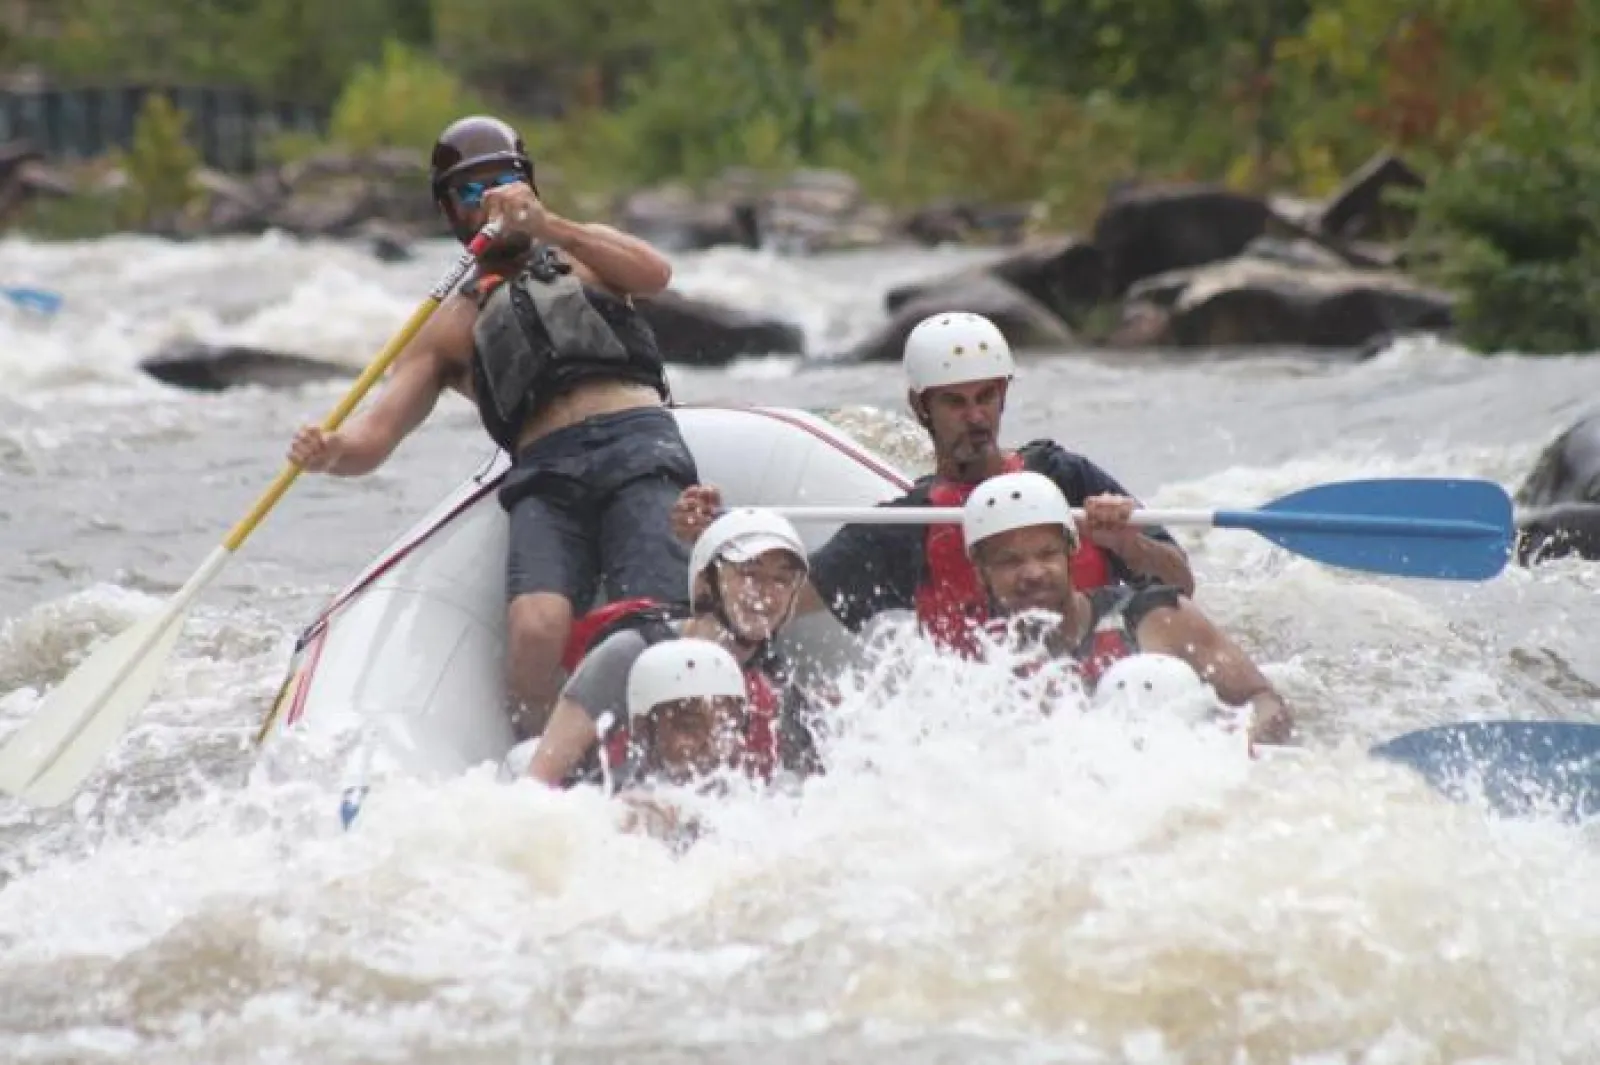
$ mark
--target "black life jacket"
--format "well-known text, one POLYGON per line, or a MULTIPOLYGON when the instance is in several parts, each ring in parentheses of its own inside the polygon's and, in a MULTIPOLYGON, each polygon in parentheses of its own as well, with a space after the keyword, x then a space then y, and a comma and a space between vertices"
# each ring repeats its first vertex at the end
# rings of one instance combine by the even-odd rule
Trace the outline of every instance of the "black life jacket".
POLYGON ((547 402, 583 381, 610 380, 644 384, 655 388, 664 400, 671 399, 664 364, 653 330, 631 303, 601 289, 585 285, 548 245, 535 245, 524 268, 508 279, 486 274, 474 279, 461 291, 478 299, 480 310, 473 332, 474 348, 470 366, 475 402, 485 429, 498 445, 513 455, 524 423, 547 402))

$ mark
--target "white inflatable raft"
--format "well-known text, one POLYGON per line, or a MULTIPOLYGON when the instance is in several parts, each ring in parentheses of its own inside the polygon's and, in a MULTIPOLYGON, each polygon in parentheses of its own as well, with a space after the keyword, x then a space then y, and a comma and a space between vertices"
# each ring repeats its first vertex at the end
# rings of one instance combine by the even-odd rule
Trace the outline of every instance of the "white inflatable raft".
MULTIPOLYGON (((489 469, 466 482, 385 551, 337 595, 301 638, 261 739, 268 745, 285 730, 361 728, 369 754, 401 772, 434 779, 502 758, 514 742, 504 705, 506 517, 495 494, 509 462, 503 452, 489 469)), ((898 495, 911 483, 906 475, 823 420, 799 410, 766 408, 678 407, 673 410, 697 462, 702 480, 720 486, 728 505, 826 504, 865 505, 898 495)), ((801 670, 835 671, 850 660, 855 644, 831 617, 823 613, 795 621, 784 634, 784 648, 801 670)), ((807 524, 798 529, 814 548, 834 533, 837 524, 807 524)))

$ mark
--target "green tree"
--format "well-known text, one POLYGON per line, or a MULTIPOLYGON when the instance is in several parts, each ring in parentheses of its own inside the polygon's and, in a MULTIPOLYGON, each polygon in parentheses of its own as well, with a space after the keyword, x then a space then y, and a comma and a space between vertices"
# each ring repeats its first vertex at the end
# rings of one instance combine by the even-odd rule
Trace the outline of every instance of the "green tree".
POLYGON ((551 100, 593 106, 609 103, 608 85, 623 67, 636 62, 648 46, 652 15, 659 0, 608 0, 604 3, 574 3, 569 0, 432 0, 432 36, 439 55, 454 70, 512 103, 535 103, 551 100))
POLYGON ((189 208, 199 196, 193 177, 200 164, 199 156, 186 137, 187 117, 163 93, 153 92, 147 95, 135 122, 132 143, 122 160, 128 183, 118 201, 118 217, 122 224, 141 228, 189 208))
POLYGON ((1435 276, 1462 296, 1457 315, 1464 340, 1483 350, 1514 350, 1533 354, 1600 350, 1600 196, 1600 79, 1525 82, 1506 108, 1498 127, 1470 136, 1457 156, 1433 174, 1420 202, 1422 210, 1416 240, 1436 258, 1435 276))
POLYGON ((330 102, 357 69, 378 59, 386 41, 393 40, 412 46, 427 45, 427 23, 418 24, 414 6, 383 0, 233 0, 249 11, 240 23, 235 54, 248 57, 255 66, 250 83, 277 97, 330 102))
POLYGON ((70 79, 248 87, 277 96, 317 101, 331 99, 355 65, 375 57, 395 20, 417 34, 416 0, 341 0, 336 4, 310 0, 60 0, 50 11, 55 33, 40 36, 31 50, 49 72, 70 79))
POLYGON ((330 137, 355 151, 389 147, 426 148, 446 125, 467 113, 484 109, 481 103, 442 63, 392 40, 385 44, 380 61, 363 65, 353 73, 333 109, 330 122, 330 137))
MULTIPOLYGON (((808 103, 804 70, 789 53, 784 40, 763 18, 764 5, 734 0, 658 0, 640 29, 650 41, 650 60, 623 78, 620 109, 608 140, 616 170, 643 180, 681 179, 697 183, 731 164, 773 169, 803 161, 801 132, 808 103)), ((585 128, 599 124, 588 111, 575 120, 585 128)))

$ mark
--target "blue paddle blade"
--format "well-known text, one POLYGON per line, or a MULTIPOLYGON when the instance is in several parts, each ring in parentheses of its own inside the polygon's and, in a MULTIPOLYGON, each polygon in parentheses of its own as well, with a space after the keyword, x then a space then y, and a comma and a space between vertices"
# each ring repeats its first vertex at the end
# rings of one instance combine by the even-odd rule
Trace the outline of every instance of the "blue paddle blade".
POLYGON ((26 308, 47 316, 58 312, 62 302, 62 297, 53 291, 15 286, 0 287, 0 294, 19 306, 26 308))
POLYGON ((1552 813, 1571 821, 1600 815, 1600 724, 1547 721, 1483 721, 1439 726, 1408 733, 1372 748, 1371 755, 1405 765, 1422 775, 1436 790, 1457 801, 1483 800, 1495 813, 1511 817, 1552 813))
POLYGON ((1255 510, 1216 511, 1215 526, 1250 529, 1285 548, 1322 563, 1348 569, 1412 577, 1482 581, 1501 573, 1510 557, 1515 533, 1512 499, 1498 484, 1484 480, 1431 478, 1399 478, 1335 482, 1298 491, 1255 510))

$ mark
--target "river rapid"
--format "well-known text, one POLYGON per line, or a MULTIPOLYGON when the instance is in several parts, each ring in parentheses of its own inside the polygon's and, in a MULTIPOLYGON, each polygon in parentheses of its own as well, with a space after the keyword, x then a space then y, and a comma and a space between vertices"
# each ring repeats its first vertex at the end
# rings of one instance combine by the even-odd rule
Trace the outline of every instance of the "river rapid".
MULTIPOLYGON (((710 813, 716 832, 683 856, 614 829, 610 806, 595 796, 497 784, 491 774, 393 788, 344 834, 324 782, 252 770, 251 743, 300 631, 334 590, 493 453, 467 404, 451 397, 381 471, 360 481, 304 477, 198 603, 154 701, 74 805, 42 812, 0 797, 0 1061, 42 1062, 1012 1062, 1579 1065, 1600 1061, 1600 836, 1592 826, 1494 820, 1362 755, 1368 744, 1434 722, 1492 717, 1600 718, 1600 565, 1569 560, 1475 584, 1395 580, 1323 569, 1243 532, 1179 530, 1201 581, 1197 601, 1253 654, 1298 711, 1309 756, 1249 764, 1229 739, 1173 724, 1046 717, 1009 702, 1002 679, 901 647, 915 671, 897 690, 849 677, 830 772, 797 795, 733 799, 710 813)), ((322 417, 346 386, 196 395, 163 387, 138 373, 137 358, 179 335, 262 344, 364 363, 404 319, 454 253, 435 242, 410 264, 380 265, 357 248, 272 237, 175 245, 130 237, 61 246, 0 242, 0 280, 62 291, 66 306, 49 321, 0 305, 0 736, 11 731, 89 650, 173 593, 277 472, 294 425, 322 417)), ((1600 393, 1600 359, 1477 358, 1438 343, 1407 341, 1364 363, 1288 354, 1028 358, 1006 416, 1007 443, 1050 435, 1106 466, 1149 506, 1249 506, 1318 482, 1367 475, 1470 475, 1516 487, 1544 444, 1600 393)), ((681 288, 798 320, 816 347, 839 348, 874 326, 888 287, 981 258, 977 252, 879 251, 801 259, 717 249, 675 260, 681 288)), ((818 410, 913 471, 928 461, 896 368, 750 359, 720 371, 673 371, 680 401, 781 404, 818 410)))

